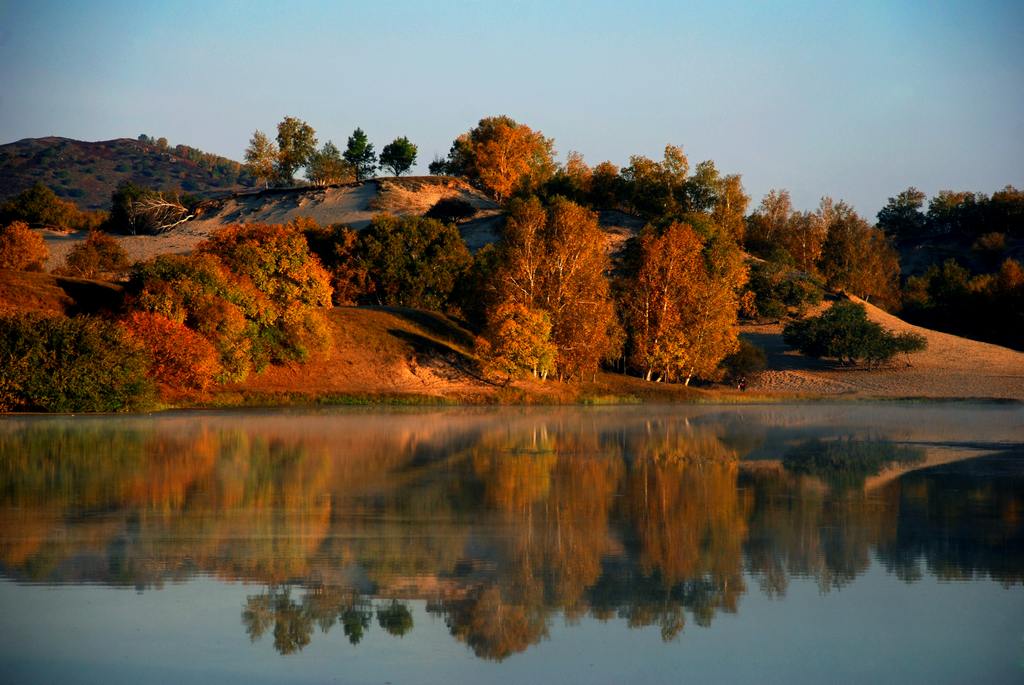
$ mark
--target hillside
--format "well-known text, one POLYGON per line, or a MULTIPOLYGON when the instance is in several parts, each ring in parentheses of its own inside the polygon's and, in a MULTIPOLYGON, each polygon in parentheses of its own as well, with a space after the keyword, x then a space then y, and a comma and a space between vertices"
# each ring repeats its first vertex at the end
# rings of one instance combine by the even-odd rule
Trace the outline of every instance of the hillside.
POLYGON ((232 160, 207 154, 185 146, 164 149, 132 139, 124 138, 106 141, 88 142, 59 137, 25 139, 0 146, 0 201, 11 197, 40 182, 48 186, 61 197, 72 200, 85 209, 109 209, 112 193, 121 182, 126 181, 148 187, 197 193, 238 189, 242 181, 248 184, 248 178, 240 175, 240 165, 232 160))
MULTIPOLYGON (((505 387, 481 379, 473 350, 473 335, 443 315, 407 309, 378 307, 337 307, 329 312, 332 338, 328 350, 301 364, 273 367, 240 383, 218 389, 212 401, 219 404, 398 399, 405 401, 567 403, 607 397, 634 398, 645 401, 755 401, 766 399, 974 398, 1024 400, 1024 353, 916 327, 867 304, 868 316, 893 331, 916 331, 928 339, 928 350, 879 369, 845 368, 786 349, 779 324, 742 326, 741 335, 766 349, 769 368, 751 379, 747 393, 717 386, 701 389, 649 382, 615 373, 599 373, 594 381, 581 385, 527 380, 505 387)), ((22 310, 69 314, 110 311, 120 306, 121 288, 108 283, 0 270, 0 313, 22 310)))
MULTIPOLYGON (((340 223, 359 229, 366 227, 375 214, 384 212, 399 215, 422 215, 441 198, 455 198, 467 201, 477 213, 457 226, 470 251, 474 251, 498 239, 503 217, 499 206, 484 194, 461 179, 444 176, 423 177, 381 178, 362 182, 323 187, 261 190, 235 193, 201 203, 197 218, 163 234, 152 236, 115 236, 133 260, 142 260, 164 253, 186 253, 225 226, 240 223, 285 223, 300 217, 312 218, 322 225, 340 223)), ((619 211, 604 211, 599 213, 600 224, 608 239, 608 249, 613 252, 621 248, 627 238, 640 230, 644 221, 619 211)), ((60 266, 71 247, 86 237, 85 233, 41 231, 50 251, 49 270, 60 266)))
POLYGON ((782 324, 749 324, 741 326, 741 336, 766 350, 769 368, 752 379, 749 386, 752 391, 786 395, 897 398, 975 398, 1024 400, 1024 354, 1010 349, 912 325, 856 297, 850 297, 854 301, 863 303, 871 320, 894 332, 915 332, 925 337, 928 346, 925 351, 897 358, 891 366, 876 369, 843 367, 831 362, 807 357, 789 349, 782 340, 782 324))

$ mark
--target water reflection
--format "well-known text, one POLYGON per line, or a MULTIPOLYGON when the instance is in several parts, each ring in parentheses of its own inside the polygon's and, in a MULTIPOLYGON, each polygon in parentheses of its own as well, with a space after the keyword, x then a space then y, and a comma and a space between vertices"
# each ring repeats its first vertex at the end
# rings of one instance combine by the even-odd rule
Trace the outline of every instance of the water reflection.
POLYGON ((890 572, 911 583, 927 573, 948 580, 989 577, 1009 586, 1024 581, 1024 471, 1015 429, 965 444, 915 421, 888 424, 872 415, 838 422, 817 410, 676 411, 621 410, 593 411, 174 416, 157 419, 23 419, 0 425, 0 573, 20 581, 103 584, 152 588, 202 574, 259 584, 240 609, 241 626, 253 641, 271 640, 281 654, 300 652, 319 633, 340 630, 354 646, 372 629, 400 638, 416 632, 408 601, 418 599, 480 658, 501 660, 545 639, 556 615, 570 620, 623 618, 631 627, 656 626, 665 641, 679 639, 688 622, 708 627, 719 612, 737 612, 752 578, 764 594, 783 598, 793 577, 812 577, 824 593, 851 583, 877 559, 890 572))

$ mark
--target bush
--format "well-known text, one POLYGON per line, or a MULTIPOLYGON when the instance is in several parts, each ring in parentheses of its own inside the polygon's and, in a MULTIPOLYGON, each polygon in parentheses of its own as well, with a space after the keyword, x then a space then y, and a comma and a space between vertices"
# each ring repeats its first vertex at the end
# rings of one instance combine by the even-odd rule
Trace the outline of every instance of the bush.
POLYGON ((72 248, 65 259, 65 266, 59 270, 59 274, 83 278, 98 278, 104 275, 120 276, 126 272, 130 265, 127 253, 116 239, 105 233, 92 230, 86 240, 72 248))
POLYGON ((21 221, 16 221, 0 229, 0 268, 22 271, 43 271, 49 255, 49 251, 42 237, 30 230, 27 224, 21 221))
POLYGON ((448 304, 455 285, 470 266, 472 259, 457 229, 433 219, 412 216, 400 217, 379 214, 359 236, 359 254, 373 284, 374 296, 379 304, 394 305, 433 310, 441 310, 448 304))
POLYGON ((208 339, 183 325, 158 314, 143 312, 134 312, 121 323, 128 337, 140 347, 147 350, 151 358, 150 376, 160 385, 162 394, 168 396, 190 390, 203 391, 208 387, 220 370, 217 351, 208 339))
POLYGON ((467 201, 460 198, 449 197, 441 199, 432 206, 424 215, 426 218, 435 219, 444 223, 457 223, 468 219, 474 216, 477 210, 467 201))
POLYGON ((749 287, 755 296, 754 305, 757 317, 765 319, 781 319, 791 314, 800 316, 811 306, 820 303, 823 296, 823 288, 821 283, 813 277, 782 262, 764 261, 753 264, 750 274, 749 287))
POLYGON ((909 353, 924 350, 926 346, 925 337, 915 333, 895 334, 868 320, 864 305, 847 301, 836 303, 822 315, 791 323, 786 326, 783 333, 787 344, 810 356, 834 358, 845 364, 854 364, 861 360, 876 365, 889 360, 899 353, 909 353))
POLYGON ((767 364, 766 355, 762 348, 741 338, 739 342, 740 346, 737 351, 723 359, 719 366, 724 370, 727 380, 734 381, 749 376, 764 369, 767 364))
POLYGON ((21 313, 0 318, 0 380, 0 410, 37 410, 59 412, 108 412, 141 408, 148 404, 152 396, 152 384, 147 376, 150 360, 146 353, 126 336, 118 324, 90 317, 68 318, 21 313))
MULTIPOLYGON (((62 200, 48 187, 41 183, 35 185, 0 205, 0 222, 23 221, 35 226, 50 226, 83 230, 91 230, 97 228, 106 218, 106 212, 90 212, 80 210, 74 202, 62 200)), ((77 189, 70 189, 65 193, 72 196, 80 195, 81 191, 77 189)))

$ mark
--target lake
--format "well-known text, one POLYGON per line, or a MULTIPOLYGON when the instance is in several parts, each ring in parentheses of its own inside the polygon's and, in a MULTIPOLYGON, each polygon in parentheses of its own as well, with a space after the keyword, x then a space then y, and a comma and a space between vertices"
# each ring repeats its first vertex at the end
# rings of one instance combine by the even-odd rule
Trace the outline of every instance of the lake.
POLYGON ((861 682, 1024 683, 1024 407, 1006 404, 806 404, 802 405, 542 408, 362 409, 183 412, 146 416, 0 417, 0 681, 7 683, 490 683, 861 682))

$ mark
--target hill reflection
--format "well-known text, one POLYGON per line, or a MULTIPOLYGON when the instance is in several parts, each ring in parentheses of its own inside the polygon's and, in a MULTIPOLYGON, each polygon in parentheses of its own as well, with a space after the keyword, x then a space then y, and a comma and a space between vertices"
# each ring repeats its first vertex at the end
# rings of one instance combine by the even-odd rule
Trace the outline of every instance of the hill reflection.
POLYGON ((948 580, 989 577, 1007 585, 1024 581, 1024 470, 1012 444, 959 446, 920 439, 893 441, 884 429, 777 418, 778 410, 730 415, 569 411, 493 412, 168 417, 145 420, 18 420, 0 429, 0 573, 20 581, 54 583, 88 582, 150 589, 203 574, 262 585, 240 609, 242 627, 254 641, 270 637, 281 654, 298 652, 319 632, 338 630, 354 645, 371 629, 400 638, 416 632, 408 601, 420 599, 479 657, 500 660, 546 638, 551 620, 623 619, 632 627, 656 626, 665 640, 677 639, 689 622, 707 627, 719 612, 737 612, 751 581, 770 596, 784 597, 792 577, 812 577, 824 593, 852 582, 876 560, 908 582, 929 574, 948 580), (930 467, 954 450, 971 459, 930 467))

